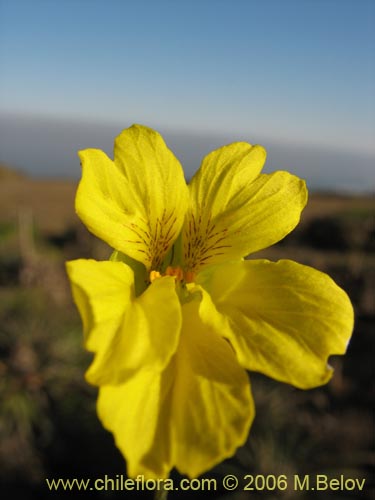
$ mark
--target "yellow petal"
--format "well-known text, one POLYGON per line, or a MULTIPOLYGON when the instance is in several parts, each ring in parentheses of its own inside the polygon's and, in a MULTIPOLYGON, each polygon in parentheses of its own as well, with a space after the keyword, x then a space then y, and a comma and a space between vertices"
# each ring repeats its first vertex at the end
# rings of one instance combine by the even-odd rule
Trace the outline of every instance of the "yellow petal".
POLYGON ((183 231, 183 240, 186 268, 197 271, 202 266, 225 261, 230 258, 240 258, 270 245, 280 240, 298 224, 301 212, 307 201, 307 191, 303 181, 286 172, 280 171, 270 175, 260 174, 266 157, 266 151, 260 146, 251 146, 245 143, 235 143, 214 151, 204 159, 198 172, 193 178, 189 187, 191 206, 188 211, 183 231))
POLYGON ((120 386, 105 386, 100 389, 98 403, 98 414, 104 426, 113 433, 117 445, 127 460, 128 473, 132 478, 142 473, 147 477, 167 477, 172 467, 191 477, 197 476, 233 454, 237 447, 244 443, 254 416, 254 407, 246 372, 240 367, 230 346, 213 328, 212 324, 202 322, 199 309, 205 307, 204 297, 201 302, 196 299, 183 305, 183 322, 180 345, 176 354, 164 373, 142 372, 120 386))
POLYGON ((171 431, 169 424, 171 418, 170 409, 174 373, 170 366, 164 372, 144 371, 140 372, 123 384, 114 386, 108 385, 100 387, 97 405, 97 410, 99 418, 106 429, 113 433, 116 445, 124 456, 127 462, 127 473, 129 477, 135 477, 140 474, 148 478, 167 478, 173 466, 171 454, 172 450, 171 431))
POLYGON ((276 263, 261 260, 240 262, 217 266, 209 273, 202 273, 199 278, 203 286, 207 288, 218 311, 226 317, 228 323, 223 332, 233 346, 241 364, 247 369, 261 372, 273 378, 304 389, 315 387, 327 382, 332 374, 332 369, 326 364, 330 355, 345 353, 353 328, 353 310, 349 299, 344 291, 327 275, 309 267, 285 260, 276 263))
POLYGON ((216 317, 210 317, 203 323, 204 311, 208 297, 203 294, 202 301, 194 300, 183 306, 183 326, 179 348, 176 355, 176 376, 174 390, 173 422, 171 422, 177 444, 175 448, 175 465, 181 473, 194 477, 201 474, 232 455, 239 446, 243 445, 247 437, 255 412, 247 374, 239 365, 231 347, 221 336, 221 332, 214 329, 216 325, 216 317))
POLYGON ((177 347, 181 325, 181 308, 175 289, 175 280, 171 277, 165 277, 152 283, 145 292, 138 297, 135 296, 133 272, 130 267, 121 262, 98 262, 91 260, 79 260, 66 263, 72 286, 73 296, 83 320, 86 348, 95 353, 94 359, 86 374, 87 380, 94 385, 121 383, 137 371, 151 368, 156 371, 161 371, 168 363, 177 347))
POLYGON ((182 225, 188 202, 188 192, 180 163, 166 145, 160 134, 144 126, 134 125, 121 133, 115 140, 114 161, 110 160, 101 150, 89 149, 79 152, 82 165, 82 178, 78 188, 76 200, 76 211, 90 231, 116 249, 143 263, 147 269, 157 269, 178 235, 182 225))

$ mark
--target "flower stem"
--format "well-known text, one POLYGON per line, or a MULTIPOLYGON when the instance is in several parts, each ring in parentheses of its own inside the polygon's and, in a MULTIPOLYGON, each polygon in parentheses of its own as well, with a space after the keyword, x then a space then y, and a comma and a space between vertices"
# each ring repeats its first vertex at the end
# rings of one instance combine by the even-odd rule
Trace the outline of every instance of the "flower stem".
POLYGON ((162 485, 161 489, 157 489, 155 492, 154 500, 167 500, 168 490, 165 490, 162 485))

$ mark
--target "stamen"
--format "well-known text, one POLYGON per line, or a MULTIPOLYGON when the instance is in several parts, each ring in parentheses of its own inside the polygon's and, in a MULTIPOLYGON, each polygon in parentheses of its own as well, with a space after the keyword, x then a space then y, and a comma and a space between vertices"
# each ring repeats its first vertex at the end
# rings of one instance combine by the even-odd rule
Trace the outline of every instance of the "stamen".
POLYGON ((185 271, 185 273, 181 267, 176 267, 168 266, 163 274, 158 271, 153 270, 149 274, 149 279, 151 284, 155 279, 160 278, 164 276, 170 276, 175 278, 176 283, 184 284, 193 282, 195 278, 195 274, 191 271, 185 271))
POLYGON ((165 272, 166 277, 167 276, 171 276, 175 277, 177 281, 182 281, 184 277, 184 273, 182 269, 180 267, 176 267, 168 266, 165 272))
POLYGON ((155 279, 162 277, 161 276, 160 272, 154 270, 152 271, 151 271, 149 275, 150 280, 151 284, 155 279))
POLYGON ((189 270, 184 273, 186 283, 190 283, 194 282, 195 278, 195 273, 192 271, 189 270))

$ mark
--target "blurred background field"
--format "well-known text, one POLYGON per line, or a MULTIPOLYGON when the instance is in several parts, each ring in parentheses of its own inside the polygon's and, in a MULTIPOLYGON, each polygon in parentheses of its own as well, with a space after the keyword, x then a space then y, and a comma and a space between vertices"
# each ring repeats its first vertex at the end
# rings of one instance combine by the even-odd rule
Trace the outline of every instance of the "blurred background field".
MULTIPOLYGON (((125 473, 125 465, 110 436, 99 424, 95 411, 96 390, 85 383, 83 375, 91 356, 83 351, 80 319, 72 301, 64 267, 65 260, 79 257, 106 259, 111 250, 87 232, 74 213, 75 182, 31 178, 2 166, 0 173, 0 479, 5 497, 32 499, 76 497, 77 492, 48 492, 44 478, 93 478, 125 473)), ((230 472, 241 478, 247 474, 325 474, 333 478, 343 474, 349 477, 366 478, 365 492, 315 492, 314 498, 373 498, 372 476, 374 464, 374 384, 373 361, 375 341, 374 284, 375 267, 374 244, 374 198, 370 196, 346 196, 313 193, 298 228, 277 245, 252 257, 289 258, 327 272, 346 290, 353 302, 356 314, 355 331, 346 356, 331 359, 336 373, 328 386, 305 392, 269 380, 259 375, 251 374, 257 410, 257 417, 247 443, 234 457, 206 475, 219 479, 230 472)), ((194 498, 230 498, 237 500, 254 497, 253 492, 229 493, 217 492, 194 492, 194 498)), ((256 497, 289 498, 310 498, 308 494, 289 489, 283 493, 258 493, 256 497)), ((125 492, 103 492, 98 498, 126 496, 125 492)), ((182 496, 174 492, 170 499, 182 496)))

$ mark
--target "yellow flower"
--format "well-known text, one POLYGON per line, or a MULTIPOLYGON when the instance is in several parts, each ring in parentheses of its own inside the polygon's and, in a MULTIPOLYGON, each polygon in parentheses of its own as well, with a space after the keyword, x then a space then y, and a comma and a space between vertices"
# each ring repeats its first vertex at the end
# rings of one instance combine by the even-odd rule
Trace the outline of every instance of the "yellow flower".
POLYGON ((240 142, 222 147, 208 155, 187 187, 180 164, 158 133, 146 127, 135 125, 121 133, 115 140, 114 162, 100 150, 90 149, 80 152, 84 172, 76 196, 76 212, 89 229, 115 249, 110 261, 78 260, 67 263, 74 298, 83 320, 86 349, 96 354, 86 374, 87 381, 99 386, 98 414, 104 426, 113 433, 117 445, 127 460, 128 475, 166 478, 173 467, 191 477, 197 476, 231 455, 245 442, 255 414, 247 370, 253 370, 303 389, 319 386, 330 379, 332 370, 327 363, 329 356, 345 352, 353 327, 353 311, 347 295, 326 274, 290 261, 243 260, 244 256, 278 242, 296 226, 308 198, 304 182, 287 172, 279 171, 269 175, 260 174, 267 154, 262 147, 240 142))

